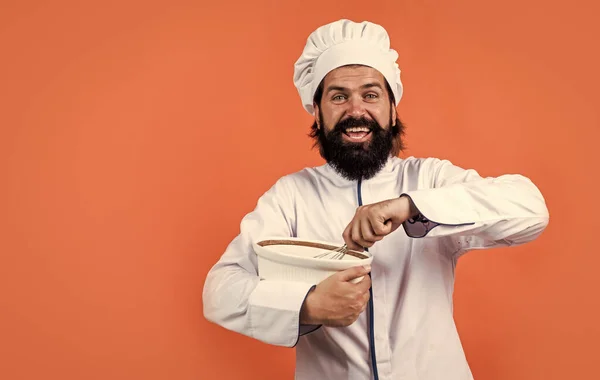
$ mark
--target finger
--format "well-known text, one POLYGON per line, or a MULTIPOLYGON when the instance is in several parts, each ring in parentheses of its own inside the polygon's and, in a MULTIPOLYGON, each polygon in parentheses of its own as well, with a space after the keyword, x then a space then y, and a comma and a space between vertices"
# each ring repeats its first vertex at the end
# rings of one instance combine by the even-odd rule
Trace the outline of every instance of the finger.
POLYGON ((351 234, 353 225, 354 219, 350 221, 350 222, 346 227, 344 230, 342 235, 345 242, 348 246, 352 242, 351 238, 351 234))
POLYGON ((374 233, 379 237, 382 238, 392 232, 392 221, 390 220, 386 220, 384 219, 380 216, 373 226, 374 233))
POLYGON ((351 221, 346 227, 342 235, 345 243, 348 247, 351 250, 363 251, 363 247, 359 246, 353 239, 353 235, 356 224, 357 216, 355 215, 353 219, 351 221))
POLYGON ((357 290, 361 293, 367 292, 368 294, 368 291, 371 287, 371 280, 370 276, 366 275, 365 275, 363 279, 359 282, 356 285, 357 290))
POLYGON ((370 292, 367 292, 362 295, 362 299, 363 305, 360 312, 362 313, 366 308, 370 299, 370 292))
POLYGON ((351 250, 357 251, 359 252, 364 251, 364 247, 356 243, 353 239, 352 235, 354 227, 354 223, 353 225, 349 227, 347 231, 343 234, 343 237, 344 241, 350 251, 351 250))
POLYGON ((364 249, 362 238, 361 227, 361 220, 359 219, 353 223, 352 229, 351 240, 355 247, 350 249, 364 249))
POLYGON ((362 276, 366 276, 370 271, 370 266, 355 266, 337 273, 338 279, 345 282, 353 280, 362 276))
POLYGON ((364 247, 370 247, 372 246, 374 242, 373 237, 374 239, 374 233, 372 229, 371 224, 368 218, 363 218, 360 222, 360 228, 361 238, 359 243, 364 247))
MULTIPOLYGON (((371 244, 369 247, 376 243, 377 242, 383 239, 383 237, 388 234, 381 234, 381 227, 377 228, 378 226, 377 218, 374 216, 371 218, 369 218, 368 233, 370 235, 363 235, 364 238, 371 244)), ((367 229, 367 226, 365 226, 364 229, 367 229)))
POLYGON ((388 220, 386 223, 389 229, 389 231, 388 233, 394 232, 399 227, 403 224, 399 223, 395 223, 391 220, 388 220))
POLYGON ((359 312, 359 315, 363 313, 365 311, 368 306, 368 302, 365 302, 361 308, 359 312))

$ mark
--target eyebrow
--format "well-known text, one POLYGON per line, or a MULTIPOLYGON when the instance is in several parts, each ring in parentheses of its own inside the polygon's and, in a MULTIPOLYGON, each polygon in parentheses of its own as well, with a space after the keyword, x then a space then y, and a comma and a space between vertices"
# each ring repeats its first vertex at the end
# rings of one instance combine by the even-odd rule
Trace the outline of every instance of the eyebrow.
MULTIPOLYGON (((378 88, 383 91, 383 90, 382 86, 378 83, 374 82, 370 83, 367 83, 359 87, 362 89, 373 88, 378 88)), ((327 87, 326 93, 328 93, 332 91, 346 91, 349 89, 348 88, 340 86, 336 86, 332 85, 327 87)))

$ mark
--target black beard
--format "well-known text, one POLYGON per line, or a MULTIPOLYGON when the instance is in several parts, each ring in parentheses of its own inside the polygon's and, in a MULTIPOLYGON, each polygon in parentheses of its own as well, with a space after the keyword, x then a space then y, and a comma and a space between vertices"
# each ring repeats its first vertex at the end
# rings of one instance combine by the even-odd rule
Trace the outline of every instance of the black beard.
POLYGON ((394 132, 394 127, 391 127, 391 119, 389 128, 384 129, 374 120, 368 120, 364 117, 359 119, 349 118, 339 122, 330 132, 324 132, 324 128, 320 128, 318 138, 322 157, 344 177, 349 180, 369 179, 376 175, 383 167, 389 158, 393 148, 394 132), (370 129, 372 135, 370 141, 358 143, 344 141, 342 135, 349 127, 366 127, 370 129))

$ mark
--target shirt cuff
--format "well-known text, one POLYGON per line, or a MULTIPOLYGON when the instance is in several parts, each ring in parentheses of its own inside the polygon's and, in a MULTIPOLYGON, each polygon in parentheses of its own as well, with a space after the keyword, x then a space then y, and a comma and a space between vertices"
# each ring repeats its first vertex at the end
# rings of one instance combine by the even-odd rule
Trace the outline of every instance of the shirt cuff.
POLYGON ((429 207, 432 200, 440 201, 440 199, 435 198, 435 189, 429 189, 425 190, 419 190, 412 192, 404 193, 400 196, 407 196, 418 213, 415 217, 408 219, 404 222, 402 224, 406 234, 412 238, 421 238, 425 237, 436 227, 441 225, 452 226, 457 226, 470 225, 474 224, 473 222, 461 223, 456 223, 456 219, 451 221, 455 223, 445 223, 434 221, 429 218, 429 214, 434 214, 433 207, 429 207), (431 201, 428 204, 427 200, 431 201))
MULTIPOLYGON (((319 329, 322 325, 301 324, 299 328, 299 334, 297 335, 301 336, 309 334, 319 329)), ((313 285, 309 290, 306 295, 305 300, 303 301, 303 305, 306 298, 311 291, 317 286, 313 285)))
POLYGON ((301 328, 299 321, 301 307, 309 291, 316 285, 307 283, 295 282, 261 280, 253 291, 249 301, 251 335, 266 343, 283 346, 292 347, 296 345, 300 336, 316 330, 319 326, 309 326, 301 328))

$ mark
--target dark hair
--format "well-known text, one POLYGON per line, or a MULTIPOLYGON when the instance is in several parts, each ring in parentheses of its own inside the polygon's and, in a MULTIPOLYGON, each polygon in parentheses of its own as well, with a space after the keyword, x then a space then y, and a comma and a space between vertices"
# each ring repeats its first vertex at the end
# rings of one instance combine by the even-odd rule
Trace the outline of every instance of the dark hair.
MULTIPOLYGON (((393 147, 391 153, 392 155, 397 156, 405 147, 403 139, 405 132, 405 126, 397 115, 394 126, 390 126, 393 138, 393 147)), ((319 143, 318 137, 320 133, 324 133, 324 131, 320 130, 315 120, 308 135, 316 141, 313 147, 316 147, 319 143)), ((324 89, 324 79, 323 79, 316 90, 313 98, 315 103, 319 105, 319 111, 324 89)), ((390 99, 391 107, 395 107, 395 97, 388 82, 384 79, 386 90, 390 99)), ((360 65, 347 65, 350 66, 362 66, 360 65)))

